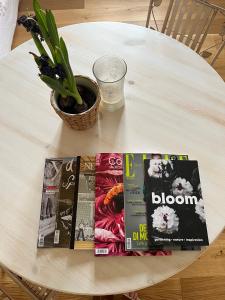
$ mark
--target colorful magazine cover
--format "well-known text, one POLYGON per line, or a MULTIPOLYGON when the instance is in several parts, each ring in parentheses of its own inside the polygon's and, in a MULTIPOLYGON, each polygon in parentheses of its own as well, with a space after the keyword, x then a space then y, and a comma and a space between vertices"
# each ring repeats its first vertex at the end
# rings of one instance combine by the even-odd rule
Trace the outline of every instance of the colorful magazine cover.
POLYGON ((94 248, 94 215, 95 193, 95 156, 80 156, 80 171, 79 175, 78 196, 76 217, 75 232, 75 240, 74 249, 81 249, 88 250, 94 248))
POLYGON ((127 153, 123 154, 124 162, 124 184, 125 188, 124 192, 125 204, 125 224, 126 246, 125 244, 126 251, 134 250, 135 251, 146 251, 149 249, 148 242, 148 236, 146 214, 146 205, 144 201, 143 187, 144 183, 144 159, 151 158, 149 159, 155 158, 155 164, 153 167, 156 173, 159 171, 157 163, 157 159, 174 160, 187 160, 189 156, 185 155, 154 154, 146 153, 127 153))
POLYGON ((148 238, 149 246, 154 248, 156 246, 161 248, 176 247, 189 247, 204 246, 208 245, 208 239, 204 207, 197 161, 179 161, 146 159, 144 162, 144 199, 146 203, 147 213, 148 238), (154 167, 157 162, 158 170, 156 173, 154 167))
POLYGON ((132 252, 134 251, 125 251, 125 237, 124 216, 123 169, 123 154, 117 153, 101 153, 96 155, 96 185, 95 216, 95 256, 122 256, 166 255, 172 254, 168 251, 148 251, 144 252, 140 251, 132 252))

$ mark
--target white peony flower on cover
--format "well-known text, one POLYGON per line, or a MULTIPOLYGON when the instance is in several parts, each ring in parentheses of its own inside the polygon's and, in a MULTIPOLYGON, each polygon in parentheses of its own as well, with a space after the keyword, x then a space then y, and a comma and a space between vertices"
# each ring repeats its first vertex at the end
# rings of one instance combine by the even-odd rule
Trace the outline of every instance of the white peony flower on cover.
POLYGON ((199 216, 200 220, 204 223, 206 221, 205 218, 204 203, 203 199, 199 199, 199 200, 196 205, 195 208, 195 214, 196 212, 199 216))
POLYGON ((172 192, 174 196, 188 196, 192 195, 193 191, 193 187, 192 187, 191 183, 184 178, 179 177, 175 179, 172 184, 172 192))
POLYGON ((156 178, 162 178, 164 174, 165 177, 169 177, 169 168, 167 167, 170 167, 170 169, 173 169, 173 165, 172 165, 171 161, 164 160, 160 159, 151 159, 149 163, 148 175, 151 177, 156 178))
POLYGON ((160 206, 153 211, 155 212, 151 215, 153 219, 153 228, 155 228, 160 232, 168 234, 172 234, 173 232, 178 231, 179 223, 179 219, 177 215, 176 214, 175 210, 167 206, 160 206))

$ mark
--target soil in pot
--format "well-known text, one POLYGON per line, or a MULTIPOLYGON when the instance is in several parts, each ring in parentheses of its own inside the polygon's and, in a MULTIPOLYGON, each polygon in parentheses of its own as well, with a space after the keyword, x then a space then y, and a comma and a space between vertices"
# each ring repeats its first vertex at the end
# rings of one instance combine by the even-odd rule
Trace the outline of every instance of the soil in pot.
POLYGON ((93 106, 96 101, 96 96, 92 90, 86 87, 79 85, 77 85, 78 90, 83 100, 83 104, 77 104, 77 103, 73 97, 70 97, 64 98, 60 96, 59 95, 58 101, 58 105, 60 109, 64 112, 71 114, 78 114, 84 112, 88 110, 93 106))

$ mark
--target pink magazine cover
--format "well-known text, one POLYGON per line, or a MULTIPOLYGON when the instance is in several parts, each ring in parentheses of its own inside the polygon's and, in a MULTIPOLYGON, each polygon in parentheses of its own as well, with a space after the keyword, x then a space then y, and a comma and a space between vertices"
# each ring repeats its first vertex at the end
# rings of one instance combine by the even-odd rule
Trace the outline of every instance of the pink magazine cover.
POLYGON ((123 182, 123 155, 119 153, 100 153, 96 155, 96 188, 95 211, 95 256, 141 256, 170 255, 172 251, 163 251, 159 250, 151 251, 125 251, 125 237, 124 214, 124 205, 123 182))

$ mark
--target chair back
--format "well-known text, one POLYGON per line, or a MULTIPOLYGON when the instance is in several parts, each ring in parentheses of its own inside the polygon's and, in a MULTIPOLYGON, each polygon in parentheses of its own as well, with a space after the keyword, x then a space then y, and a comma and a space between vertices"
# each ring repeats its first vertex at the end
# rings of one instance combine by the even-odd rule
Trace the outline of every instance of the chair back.
POLYGON ((213 45, 202 51, 202 47, 210 30, 211 30, 215 22, 214 21, 218 13, 222 17, 221 21, 224 20, 225 12, 225 8, 210 3, 206 0, 150 0, 146 22, 146 27, 149 27, 151 15, 153 17, 154 23, 156 28, 150 26, 151 29, 157 30, 183 43, 207 59, 212 53, 208 52, 207 49, 217 48, 211 60, 210 64, 213 65, 224 48, 225 46, 225 21, 222 25, 222 28, 219 33, 220 39, 220 43, 217 42, 213 45), (158 22, 161 18, 157 20, 154 11, 155 8, 159 8, 162 4, 163 8, 160 11, 167 10, 160 30, 158 22))
POLYGON ((162 32, 178 40, 188 46, 195 51, 199 53, 212 23, 218 12, 217 8, 210 5, 206 2, 202 0, 170 0, 169 4, 162 28, 162 32))

